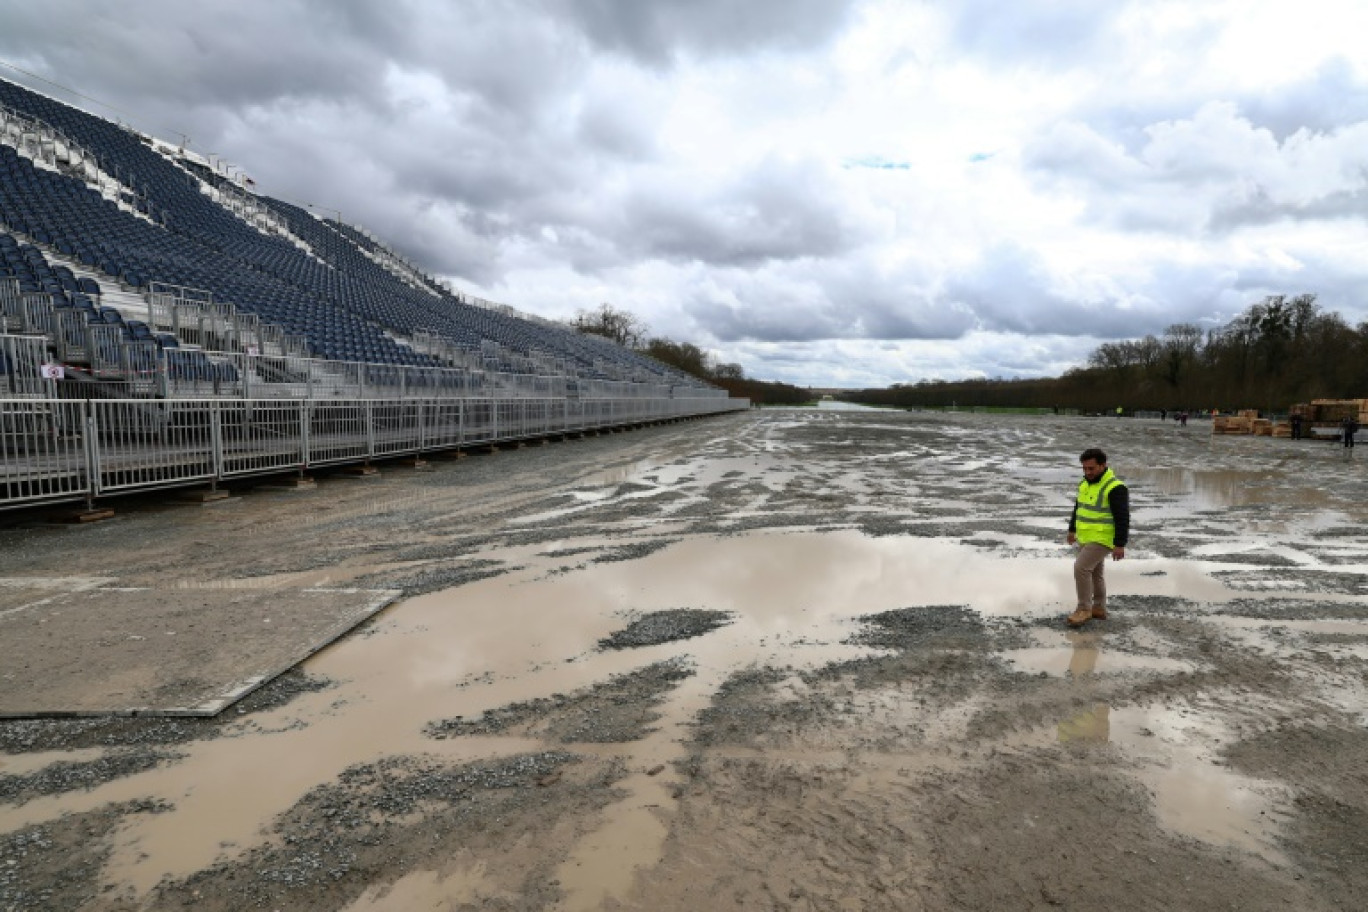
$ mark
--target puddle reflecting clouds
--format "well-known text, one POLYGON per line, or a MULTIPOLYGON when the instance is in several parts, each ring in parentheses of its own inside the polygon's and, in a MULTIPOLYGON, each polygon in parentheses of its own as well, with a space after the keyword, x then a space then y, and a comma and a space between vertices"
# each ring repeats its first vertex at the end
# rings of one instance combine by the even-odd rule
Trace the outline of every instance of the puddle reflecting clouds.
MULTIPOLYGON (((522 571, 403 601, 380 618, 369 635, 344 639, 305 663, 305 670, 340 683, 333 689, 302 695, 282 709, 255 717, 232 737, 184 745, 185 760, 84 791, 34 800, 10 816, 34 822, 119 800, 160 797, 175 807, 165 813, 129 819, 121 831, 107 872, 109 879, 146 891, 165 875, 183 876, 255 844, 274 817, 348 767, 398 754, 433 754, 459 763, 543 748, 542 742, 507 738, 428 739, 422 729, 435 719, 476 718, 488 709, 579 689, 672 656, 687 656, 697 673, 666 697, 656 732, 640 742, 610 746, 632 772, 621 785, 626 796, 574 850, 560 874, 575 908, 591 908, 628 886, 633 870, 659 861, 671 808, 672 760, 682 756, 685 729, 732 672, 754 666, 776 665, 801 670, 872 652, 846 643, 860 616, 914 605, 967 605, 988 615, 1026 616, 1062 613, 1073 597, 1068 553, 1003 556, 956 540, 898 537, 873 538, 843 531, 688 538, 646 557, 550 574, 561 562, 528 552, 522 571), (683 607, 728 611, 733 622, 695 640, 617 652, 597 650, 596 644, 636 613, 683 607), (666 770, 653 777, 643 771, 665 764, 666 770)), ((1111 653, 1081 633, 1063 650, 1042 645, 1007 656, 1020 667, 1082 677, 1116 671, 1172 671, 1181 664, 1111 653)), ((1188 562, 1130 560, 1109 569, 1119 591, 1143 594, 1226 597, 1230 591, 1188 562)), ((1098 740, 1166 724, 1137 710, 1114 709, 1077 720, 1069 730, 1098 740)), ((1170 792, 1185 785, 1181 773, 1154 763, 1154 780, 1170 792)), ((1206 770, 1202 787, 1227 781, 1206 770)))
POLYGON ((1201 711, 1132 706, 1112 707, 1103 701, 1057 723, 1056 734, 1059 743, 1112 743, 1134 764, 1137 776, 1152 792, 1157 821, 1164 829, 1214 845, 1237 847, 1279 865, 1287 862, 1276 843, 1278 829, 1291 813, 1292 789, 1282 783, 1239 775, 1215 760, 1215 746, 1231 736, 1221 719, 1201 711))

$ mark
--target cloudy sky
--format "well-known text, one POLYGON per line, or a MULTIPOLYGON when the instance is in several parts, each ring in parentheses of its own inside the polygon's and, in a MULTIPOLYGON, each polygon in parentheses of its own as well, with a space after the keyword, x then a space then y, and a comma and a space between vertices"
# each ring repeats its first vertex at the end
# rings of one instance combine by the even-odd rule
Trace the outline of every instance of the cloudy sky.
POLYGON ((606 301, 641 316, 655 334, 699 344, 757 377, 817 385, 869 386, 939 377, 1053 375, 1081 362, 1100 341, 1159 332, 1180 320, 1217 326, 1266 294, 1311 292, 1355 323, 1368 315, 1368 5, 1359 0, 1113 0, 829 2, 825 0, 134 0, 118 3, 0 0, 0 59, 102 101, 96 111, 240 165, 263 192, 340 211, 462 289, 555 319, 606 301))

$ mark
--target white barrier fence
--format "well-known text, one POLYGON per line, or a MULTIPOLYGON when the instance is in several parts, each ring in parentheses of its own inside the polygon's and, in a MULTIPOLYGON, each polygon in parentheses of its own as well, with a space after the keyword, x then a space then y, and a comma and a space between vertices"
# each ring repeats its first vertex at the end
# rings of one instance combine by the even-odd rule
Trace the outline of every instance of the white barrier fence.
POLYGON ((0 400, 0 508, 82 499, 90 501, 102 495, 223 480, 492 443, 739 410, 750 406, 744 399, 578 399, 544 398, 496 399, 471 398, 331 401, 301 400, 0 400))

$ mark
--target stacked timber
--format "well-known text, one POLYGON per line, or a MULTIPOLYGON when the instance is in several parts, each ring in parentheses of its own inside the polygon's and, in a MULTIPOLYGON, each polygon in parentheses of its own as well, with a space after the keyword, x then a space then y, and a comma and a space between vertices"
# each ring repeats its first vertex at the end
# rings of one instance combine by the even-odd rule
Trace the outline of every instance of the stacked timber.
POLYGON ((1368 416, 1368 399, 1313 399, 1309 405, 1309 419, 1314 424, 1332 424, 1341 422, 1347 418, 1351 418, 1362 423, 1368 416))
POLYGON ((1269 419, 1255 418, 1250 421, 1251 432, 1257 436, 1272 436, 1273 432, 1273 422, 1269 419))
POLYGON ((1213 421, 1213 432, 1230 435, 1247 435, 1253 432, 1252 422, 1257 419, 1238 414, 1234 416, 1226 417, 1219 428, 1213 421))
POLYGON ((1287 421, 1282 421, 1273 425, 1271 432, 1271 436, 1281 438, 1291 438, 1291 424, 1287 421))

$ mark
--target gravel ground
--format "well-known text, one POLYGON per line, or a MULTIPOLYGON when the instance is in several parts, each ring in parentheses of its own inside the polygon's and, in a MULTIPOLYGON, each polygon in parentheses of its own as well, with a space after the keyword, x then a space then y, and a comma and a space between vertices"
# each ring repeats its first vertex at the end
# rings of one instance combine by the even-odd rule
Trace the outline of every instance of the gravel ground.
POLYGON ((429 473, 386 467, 376 479, 326 479, 311 492, 247 491, 230 507, 184 510, 150 497, 117 501, 118 520, 84 529, 51 526, 40 513, 0 517, 8 576, 108 576, 125 588, 171 581, 269 584, 276 574, 320 573, 331 586, 399 587, 412 597, 213 720, 62 719, 0 721, 0 910, 324 909, 837 909, 1361 909, 1368 868, 1368 713, 1368 472, 1332 446, 1261 438, 1217 438, 1154 421, 776 409, 436 464, 429 473), (1061 541, 1078 451, 1100 444, 1132 489, 1136 525, 1126 561, 1108 567, 1110 618, 1067 631, 1070 551, 1061 541))
POLYGON ((654 702, 694 672, 679 661, 672 660, 654 664, 627 674, 611 678, 583 691, 568 695, 554 694, 549 697, 505 706, 487 712, 477 720, 452 719, 435 722, 426 729, 433 738, 512 733, 538 738, 551 743, 611 743, 637 741, 653 730, 649 726, 660 717, 652 711, 654 702))
POLYGON ((681 608, 652 612, 635 619, 624 628, 599 641, 599 647, 606 649, 625 649, 659 645, 701 636, 726 624, 732 617, 729 612, 681 608))

